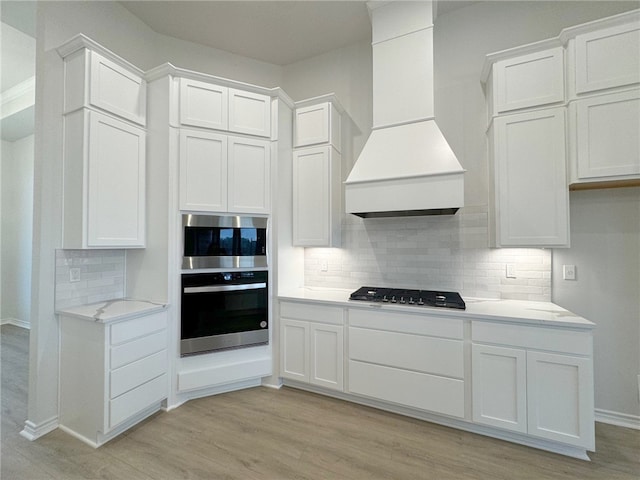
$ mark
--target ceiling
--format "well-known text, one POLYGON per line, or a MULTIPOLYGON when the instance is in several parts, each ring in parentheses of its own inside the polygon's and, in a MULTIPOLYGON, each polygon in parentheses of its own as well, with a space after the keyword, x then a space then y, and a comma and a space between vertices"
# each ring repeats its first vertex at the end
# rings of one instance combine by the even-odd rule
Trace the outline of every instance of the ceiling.
MULTIPOLYGON (((186 1, 121 1, 122 5, 157 33, 208 46, 277 65, 286 65, 364 40, 371 39, 371 29, 366 2, 357 0, 345 1, 317 1, 309 0, 287 1, 186 1)), ((439 0, 438 5, 438 15, 477 2, 456 0, 439 0)))

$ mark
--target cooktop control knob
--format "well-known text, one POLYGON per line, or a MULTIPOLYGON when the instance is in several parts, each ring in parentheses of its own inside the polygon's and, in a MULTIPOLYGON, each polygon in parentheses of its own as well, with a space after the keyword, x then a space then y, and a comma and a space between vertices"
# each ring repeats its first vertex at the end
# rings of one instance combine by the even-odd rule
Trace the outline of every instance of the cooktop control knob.
POLYGON ((406 300, 405 302, 404 297, 401 297, 400 302, 398 303, 405 304, 406 304, 406 300))
POLYGON ((417 303, 417 304, 422 306, 423 304, 424 306, 424 302, 422 298, 419 298, 418 302, 417 303))
POLYGON ((415 304, 416 303, 413 299, 413 297, 410 297, 409 301, 407 302, 411 305, 415 304))
POLYGON ((391 303, 397 303, 397 301, 395 297, 396 296, 392 296, 391 301, 390 299, 391 303))
POLYGON ((389 300, 385 294, 382 299, 382 302, 389 302, 389 300))

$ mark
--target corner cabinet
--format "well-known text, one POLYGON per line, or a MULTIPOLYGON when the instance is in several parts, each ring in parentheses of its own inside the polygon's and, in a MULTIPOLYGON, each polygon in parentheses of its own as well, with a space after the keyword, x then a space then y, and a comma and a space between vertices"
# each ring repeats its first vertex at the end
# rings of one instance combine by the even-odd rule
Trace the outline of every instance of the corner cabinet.
POLYGON ((168 390, 167 311, 155 312, 106 322, 62 312, 60 318, 60 403, 59 424, 62 429, 90 445, 97 447, 108 441, 161 408, 161 402, 166 399, 168 390))
POLYGON ((280 371, 283 378, 339 391, 343 391, 343 356, 344 344, 343 309, 318 305, 289 302, 280 302, 280 330, 281 362, 280 371))
POLYGON ((548 328, 486 322, 472 322, 472 378, 473 422, 526 434, 536 437, 590 450, 595 450, 593 379, 593 356, 592 335, 590 331, 576 331, 564 328, 548 328))
POLYGON ((146 132, 144 128, 146 120, 146 84, 141 71, 81 35, 57 49, 64 59, 64 145, 63 248, 72 249, 107 248, 143 248, 145 244, 146 218, 146 132))
POLYGON ((493 175, 491 192, 493 201, 492 223, 493 245, 499 247, 531 246, 536 247, 565 247, 569 245, 569 197, 566 174, 565 113, 564 108, 554 108, 496 117, 490 130, 490 144, 493 175))

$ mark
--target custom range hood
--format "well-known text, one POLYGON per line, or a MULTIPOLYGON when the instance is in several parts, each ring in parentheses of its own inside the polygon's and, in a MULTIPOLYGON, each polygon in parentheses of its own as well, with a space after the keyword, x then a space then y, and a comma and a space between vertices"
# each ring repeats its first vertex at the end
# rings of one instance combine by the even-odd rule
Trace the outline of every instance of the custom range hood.
POLYGON ((345 183, 345 201, 346 211, 364 218, 379 217, 454 214, 464 203, 463 169, 434 120, 433 35, 433 7, 431 1, 368 2, 372 25, 373 72, 373 127, 372 132, 345 183))

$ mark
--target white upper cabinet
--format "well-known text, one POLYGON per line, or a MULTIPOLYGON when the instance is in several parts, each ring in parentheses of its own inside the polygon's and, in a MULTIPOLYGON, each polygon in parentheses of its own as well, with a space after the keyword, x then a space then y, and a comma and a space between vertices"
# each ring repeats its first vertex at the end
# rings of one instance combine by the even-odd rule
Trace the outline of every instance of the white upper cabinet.
POLYGON ((98 108, 140 125, 146 125, 146 82, 142 77, 142 73, 115 62, 96 52, 83 47, 65 58, 65 97, 64 113, 69 113, 84 107, 93 107, 98 108))
POLYGON ((564 54, 562 46, 498 61, 493 65, 493 109, 496 114, 519 109, 550 104, 564 101, 564 54))
POLYGON ((229 100, 228 123, 230 132, 234 132, 263 137, 271 137, 271 98, 265 95, 235 89, 229 88, 229 100))
POLYGON ((620 92, 580 99, 570 105, 570 111, 575 147, 572 151, 573 181, 578 183, 587 181, 636 179, 640 177, 640 89, 620 92))
POLYGON ((340 154, 329 145, 293 150, 293 244, 299 246, 316 246, 335 247, 340 245, 341 197, 341 178, 340 154))
POLYGON ((208 132, 182 129, 180 135, 179 183, 180 210, 186 210, 223 212, 227 210, 227 136, 208 132))
POLYGON ((323 102, 318 104, 304 107, 296 108, 295 112, 294 127, 294 147, 301 147, 319 144, 331 144, 339 153, 341 150, 341 121, 340 114, 334 105, 330 102, 323 102))
POLYGON ((265 214, 270 212, 271 159, 271 145, 269 141, 229 136, 228 141, 228 211, 234 213, 250 213, 265 214))
POLYGON ((536 247, 549 246, 560 247, 569 245, 569 215, 568 204, 569 198, 566 177, 565 115, 564 107, 555 108, 496 117, 492 126, 493 134, 491 141, 493 161, 494 202, 491 219, 494 224, 495 246, 502 247, 529 246, 536 247))
POLYGON ((633 22, 576 35, 575 40, 575 87, 577 95, 599 90, 640 83, 640 23, 633 22))
POLYGON ((221 130, 227 130, 228 126, 228 88, 200 81, 184 78, 180 78, 180 107, 179 105, 180 123, 183 125, 207 128, 221 130))
POLYGON ((230 88, 212 83, 188 78, 180 78, 179 115, 181 125, 233 132, 260 137, 271 137, 271 98, 266 95, 230 88))
POLYGON ((180 209, 190 211, 245 213, 270 213, 270 189, 271 175, 270 148, 270 141, 229 136, 205 131, 181 129, 180 136, 180 176, 179 185, 180 209))

